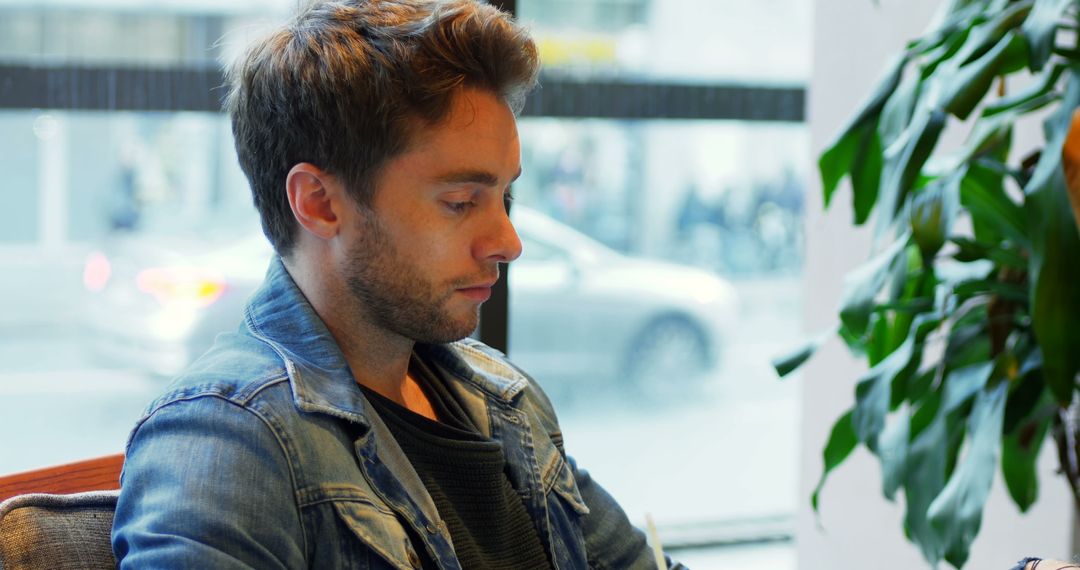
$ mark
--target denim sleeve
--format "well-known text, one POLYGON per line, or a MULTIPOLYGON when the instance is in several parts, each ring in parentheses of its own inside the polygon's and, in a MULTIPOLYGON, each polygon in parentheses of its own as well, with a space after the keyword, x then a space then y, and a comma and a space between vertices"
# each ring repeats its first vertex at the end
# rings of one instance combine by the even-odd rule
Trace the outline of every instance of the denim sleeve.
POLYGON ((300 568, 305 566, 304 536, 288 463, 276 437, 261 416, 221 398, 205 396, 161 406, 137 428, 130 439, 122 479, 122 489, 114 521, 113 547, 120 568, 204 568, 227 569, 254 568, 300 568))
MULTIPOLYGON (((586 470, 578 468, 575 461, 568 457, 569 462, 574 472, 580 494, 590 513, 583 518, 583 533, 589 560, 590 568, 606 570, 623 569, 656 569, 655 558, 643 532, 633 526, 620 506, 600 485, 593 480, 586 470)), ((667 567, 674 570, 685 569, 684 565, 667 558, 667 567)))

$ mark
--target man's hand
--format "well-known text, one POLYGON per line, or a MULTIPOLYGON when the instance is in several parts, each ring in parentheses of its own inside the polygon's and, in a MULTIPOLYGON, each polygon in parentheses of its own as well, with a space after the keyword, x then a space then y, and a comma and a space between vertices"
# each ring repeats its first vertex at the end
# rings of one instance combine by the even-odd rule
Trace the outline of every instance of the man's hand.
MULTIPOLYGON (((1046 559, 1045 559, 1028 562, 1024 569, 1025 570, 1050 570, 1073 569, 1080 569, 1080 566, 1075 563, 1046 559)), ((1074 128, 1076 124, 1076 120, 1074 115, 1074 128)))
POLYGON ((1071 125, 1062 150, 1062 160, 1068 194, 1077 223, 1077 227, 1080 228, 1080 109, 1077 109, 1072 116, 1071 125))

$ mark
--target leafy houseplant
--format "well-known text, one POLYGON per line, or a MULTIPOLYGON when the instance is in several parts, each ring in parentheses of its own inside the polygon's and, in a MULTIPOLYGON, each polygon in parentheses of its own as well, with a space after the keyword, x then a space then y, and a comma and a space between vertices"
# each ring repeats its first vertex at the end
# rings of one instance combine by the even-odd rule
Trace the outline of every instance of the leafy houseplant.
MULTIPOLYGON (((1066 478, 1080 509, 1080 433, 1072 413, 1080 367, 1080 235, 1070 207, 1061 155, 1073 112, 1080 104, 1080 50, 1077 46, 1078 0, 950 0, 926 34, 908 44, 872 94, 819 159, 825 203, 828 207, 843 177, 850 179, 855 224, 874 223, 874 255, 846 277, 837 333, 870 367, 857 381, 854 406, 835 423, 824 451, 824 472, 811 501, 815 509, 827 475, 861 443, 881 461, 884 496, 893 501, 901 490, 905 501, 904 531, 933 566, 944 560, 959 568, 967 561, 996 469, 1000 466, 1009 494, 1023 512, 1037 499, 1036 459, 1047 435, 1052 434, 1066 478), (1045 117, 1043 151, 1024 157, 1011 156, 1014 127, 1045 117), (938 141, 946 131, 966 131, 966 140, 958 149, 939 149, 938 141)), ((828 335, 824 335, 774 363, 781 376, 801 366, 828 335)))

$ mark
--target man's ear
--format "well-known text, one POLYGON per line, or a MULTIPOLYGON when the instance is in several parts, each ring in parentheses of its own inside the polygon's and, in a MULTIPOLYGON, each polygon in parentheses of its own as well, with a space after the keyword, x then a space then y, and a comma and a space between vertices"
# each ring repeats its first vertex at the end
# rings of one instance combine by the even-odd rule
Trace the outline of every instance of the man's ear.
POLYGON ((328 173, 309 163, 298 163, 291 168, 286 179, 286 186, 289 204, 293 214, 301 228, 322 239, 329 239, 337 235, 339 224, 338 212, 343 200, 343 189, 339 181, 328 173))

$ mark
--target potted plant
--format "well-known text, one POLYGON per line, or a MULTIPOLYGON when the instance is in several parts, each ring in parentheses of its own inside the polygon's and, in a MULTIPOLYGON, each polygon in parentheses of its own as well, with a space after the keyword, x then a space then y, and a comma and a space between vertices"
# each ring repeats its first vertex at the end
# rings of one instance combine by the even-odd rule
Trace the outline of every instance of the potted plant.
MULTIPOLYGON (((946 2, 930 31, 908 43, 863 105, 821 155, 819 165, 826 207, 844 178, 850 179, 855 224, 873 223, 873 256, 846 277, 837 327, 774 363, 781 377, 799 367, 834 332, 869 366, 858 380, 851 409, 836 421, 824 450, 824 472, 811 501, 816 510, 824 479, 861 443, 881 461, 884 496, 894 501, 901 490, 905 504, 904 531, 933 566, 943 559, 959 569, 966 561, 996 469, 1000 468, 1012 500, 1025 512, 1037 498, 1036 458, 1048 435, 1057 447, 1062 470, 1080 507, 1080 430, 1073 412, 1080 361, 1080 232, 1070 204, 1062 158, 1073 112, 1080 104, 1080 50, 1077 46, 1078 0, 953 0, 946 2), (1045 146, 1039 153, 1013 157, 1012 140, 1016 126, 1044 119, 1045 146), (965 143, 949 150, 938 143, 946 131, 966 131, 965 143)), ((1080 164, 1080 128, 1069 144, 1080 164)), ((1070 169, 1069 177, 1080 190, 1080 176, 1070 169)))

